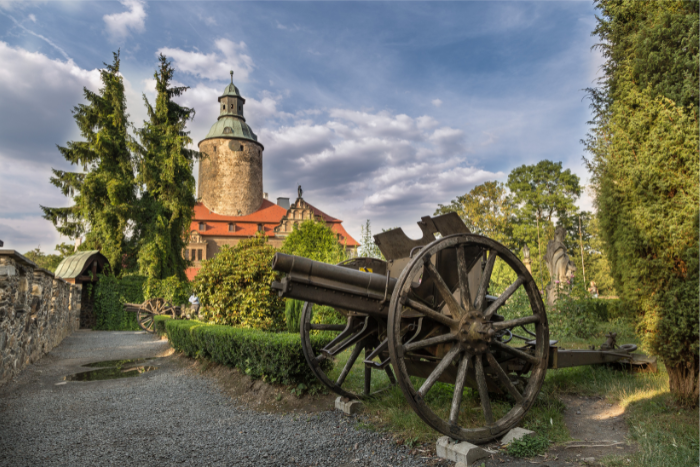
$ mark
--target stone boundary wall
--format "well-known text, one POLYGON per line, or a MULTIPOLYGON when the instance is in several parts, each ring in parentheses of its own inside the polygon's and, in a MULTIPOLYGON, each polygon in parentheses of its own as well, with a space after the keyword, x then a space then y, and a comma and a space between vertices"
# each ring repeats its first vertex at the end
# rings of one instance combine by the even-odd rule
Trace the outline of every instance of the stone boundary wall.
POLYGON ((26 366, 34 362, 47 353, 73 332, 79 329, 81 288, 56 277, 49 271, 41 268, 14 250, 0 250, 0 385, 6 383, 26 366))

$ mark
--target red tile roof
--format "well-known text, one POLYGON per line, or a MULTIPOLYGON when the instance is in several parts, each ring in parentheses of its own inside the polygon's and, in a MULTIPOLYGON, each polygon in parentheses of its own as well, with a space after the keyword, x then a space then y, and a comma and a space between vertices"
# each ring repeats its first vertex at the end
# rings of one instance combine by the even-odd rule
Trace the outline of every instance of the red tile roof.
MULTIPOLYGON (((287 210, 267 200, 263 200, 263 204, 259 210, 246 216, 227 216, 214 213, 201 203, 195 203, 194 214, 191 224, 190 230, 196 230, 203 236, 246 237, 254 236, 258 230, 258 224, 263 224, 263 230, 266 236, 275 236, 274 229, 279 225, 287 210), (203 231, 198 228, 201 221, 207 226, 203 231), (235 224, 235 231, 229 231, 229 223, 235 224)), ((313 206, 309 204, 309 208, 313 211, 315 215, 321 217, 329 226, 333 232, 340 235, 339 241, 349 247, 359 246, 358 242, 348 234, 342 225, 342 221, 326 214, 313 206)))
POLYGON ((186 268, 185 273, 187 277, 187 278, 190 282, 194 280, 197 274, 201 268, 195 267, 189 267, 191 268, 186 268))

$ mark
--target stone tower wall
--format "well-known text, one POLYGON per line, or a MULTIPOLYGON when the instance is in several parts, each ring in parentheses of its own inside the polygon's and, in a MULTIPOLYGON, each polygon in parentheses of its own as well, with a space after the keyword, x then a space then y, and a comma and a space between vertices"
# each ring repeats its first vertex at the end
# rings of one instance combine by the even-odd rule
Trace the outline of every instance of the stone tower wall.
POLYGON ((200 161, 198 186, 199 196, 204 206, 218 214, 231 216, 246 215, 253 213, 261 207, 263 200, 262 167, 262 146, 250 141, 219 138, 204 140, 198 145, 203 157, 200 161))

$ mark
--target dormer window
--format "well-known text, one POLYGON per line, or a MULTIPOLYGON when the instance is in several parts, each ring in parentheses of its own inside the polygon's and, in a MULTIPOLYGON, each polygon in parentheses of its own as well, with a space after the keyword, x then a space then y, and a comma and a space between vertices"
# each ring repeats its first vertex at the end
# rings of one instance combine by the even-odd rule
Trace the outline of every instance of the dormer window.
POLYGON ((229 223, 228 226, 228 231, 231 232, 235 232, 235 223, 229 223))
POLYGON ((258 224, 258 231, 261 232, 263 231, 263 224, 258 224))
POLYGON ((199 230, 201 231, 205 231, 206 229, 206 224, 204 222, 200 222, 199 225, 199 230))

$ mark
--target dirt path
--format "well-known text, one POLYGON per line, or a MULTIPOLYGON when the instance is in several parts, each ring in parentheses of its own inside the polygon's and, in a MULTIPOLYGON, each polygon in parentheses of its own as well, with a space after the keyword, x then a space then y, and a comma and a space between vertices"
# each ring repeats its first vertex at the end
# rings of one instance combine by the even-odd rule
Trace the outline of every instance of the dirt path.
MULTIPOLYGON (((565 418, 565 423, 573 440, 561 446, 554 447, 545 455, 530 459, 515 459, 503 455, 495 454, 486 463, 487 467, 507 465, 511 467, 530 467, 534 465, 549 467, 596 466, 602 458, 609 456, 622 456, 634 452, 634 446, 627 441, 628 432, 623 408, 618 405, 610 404, 598 397, 586 397, 571 395, 561 397, 567 408, 564 414, 565 418)), ((496 449, 495 444, 491 448, 496 449)))

